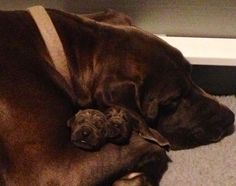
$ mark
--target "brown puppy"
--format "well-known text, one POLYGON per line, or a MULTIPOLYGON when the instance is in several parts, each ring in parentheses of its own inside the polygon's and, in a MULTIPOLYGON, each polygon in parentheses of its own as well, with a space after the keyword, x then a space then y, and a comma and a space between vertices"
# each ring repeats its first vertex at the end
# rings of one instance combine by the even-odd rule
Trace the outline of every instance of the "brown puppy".
POLYGON ((107 136, 107 120, 105 115, 101 112, 97 110, 91 109, 87 109, 79 111, 73 118, 71 118, 67 123, 68 125, 71 129, 71 142, 77 146, 83 149, 92 150, 97 150, 99 149, 108 141, 107 136))
POLYGON ((108 130, 107 135, 109 139, 110 142, 116 144, 124 144, 128 143, 130 137, 132 133, 133 127, 135 121, 132 119, 130 114, 123 109, 119 107, 112 107, 105 111, 107 121, 108 119, 107 128, 108 130))

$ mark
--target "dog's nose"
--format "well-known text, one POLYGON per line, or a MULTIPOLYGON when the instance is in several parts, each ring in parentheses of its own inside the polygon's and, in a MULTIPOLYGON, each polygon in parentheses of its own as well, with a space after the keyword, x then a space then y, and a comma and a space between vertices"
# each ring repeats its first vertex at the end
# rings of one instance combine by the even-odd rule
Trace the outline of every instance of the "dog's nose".
POLYGON ((222 115, 225 119, 225 125, 226 127, 230 125, 233 125, 235 120, 235 116, 233 112, 229 109, 225 107, 225 108, 222 109, 222 115))
POLYGON ((230 110, 228 116, 229 114, 228 119, 229 117, 229 123, 232 123, 233 124, 235 120, 235 116, 233 112, 231 111, 230 110))

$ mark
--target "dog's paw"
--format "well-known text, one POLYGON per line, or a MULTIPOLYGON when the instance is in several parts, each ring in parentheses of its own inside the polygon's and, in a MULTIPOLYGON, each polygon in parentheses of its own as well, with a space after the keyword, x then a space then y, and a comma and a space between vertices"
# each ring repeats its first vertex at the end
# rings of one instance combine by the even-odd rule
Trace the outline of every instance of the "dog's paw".
POLYGON ((132 128, 130 120, 130 116, 128 112, 120 107, 111 107, 105 112, 108 123, 107 124, 107 135, 111 143, 118 144, 123 144, 128 143, 130 137, 132 133, 132 128))
POLYGON ((106 141, 106 129, 107 121, 106 117, 103 113, 98 110, 92 109, 86 109, 78 112, 72 119, 68 121, 68 126, 71 127, 71 139, 72 143, 78 147, 88 150, 99 150, 106 141))
POLYGON ((135 173, 131 173, 114 182, 112 185, 113 186, 151 186, 150 182, 149 182, 144 174, 140 172, 133 172, 135 173))

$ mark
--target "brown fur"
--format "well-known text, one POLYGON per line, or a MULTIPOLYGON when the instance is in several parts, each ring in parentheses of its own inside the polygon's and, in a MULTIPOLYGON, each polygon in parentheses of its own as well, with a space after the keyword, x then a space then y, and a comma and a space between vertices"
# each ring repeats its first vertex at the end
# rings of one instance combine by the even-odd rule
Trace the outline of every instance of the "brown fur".
MULTIPOLYGON (((47 65, 48 55, 45 46, 33 21, 27 12, 21 11, 16 11, 12 12, 0 12, 0 33, 2 37, 0 41, 0 136, 0 181, 1 185, 69 185, 109 185, 116 179, 133 169, 138 162, 142 162, 142 158, 146 155, 156 153, 161 157, 165 157, 164 151, 157 146, 144 141, 143 139, 136 135, 132 137, 130 145, 121 148, 114 145, 108 145, 98 152, 94 153, 83 151, 73 146, 70 142, 70 134, 69 130, 66 126, 66 122, 74 113, 74 108, 68 96, 64 94, 62 89, 53 81, 47 65)), ((49 13, 52 18, 66 49, 66 52, 70 60, 70 66, 74 78, 77 78, 78 72, 81 72, 80 79, 74 79, 75 82, 82 80, 87 85, 91 86, 91 79, 88 78, 88 73, 96 71, 96 64, 92 69, 88 71, 86 66, 86 60, 90 66, 95 62, 93 59, 97 48, 100 44, 98 39, 99 31, 103 26, 92 21, 77 17, 64 13, 58 11, 50 10, 49 13), (80 64, 76 63, 77 60, 81 62, 80 64)), ((79 98, 83 98, 80 90, 77 86, 75 89, 79 94, 79 98)), ((165 164, 169 161, 165 158, 161 163, 165 164)))
POLYGON ((81 16, 84 16, 88 18, 92 19, 96 21, 103 22, 114 25, 125 25, 129 26, 133 25, 133 22, 131 18, 125 14, 112 9, 109 9, 103 12, 99 12, 90 14, 81 14, 81 16))
MULTIPOLYGON (((163 41, 152 35, 129 26, 112 26, 55 10, 48 10, 62 41, 69 60, 69 66, 73 81, 73 88, 78 98, 78 108, 95 108, 102 109, 115 104, 121 105, 137 113, 150 125, 160 130, 168 139, 174 147, 185 148, 207 143, 213 140, 218 140, 227 134, 226 130, 233 127, 234 116, 231 111, 208 97, 191 81, 189 64, 180 52, 163 41), (195 129, 200 130, 197 134, 193 133, 195 129), (191 144, 185 144, 187 140, 191 144)), ((138 162, 149 154, 155 153, 163 160, 158 163, 166 165, 167 160, 165 153, 156 146, 150 144, 137 136, 133 136, 129 145, 122 147, 107 145, 100 151, 94 154, 77 149, 70 144, 70 134, 66 126, 66 121, 75 113, 76 109, 67 95, 63 93, 63 87, 60 87, 53 77, 53 71, 47 66, 48 55, 47 51, 35 24, 29 14, 23 11, 16 11, 12 12, 0 12, 0 108, 5 108, 0 117, 1 161, 1 182, 5 181, 9 185, 52 185, 95 185, 108 180, 108 183, 133 169, 138 162)), ((157 174, 153 169, 148 169, 150 174, 157 174)))

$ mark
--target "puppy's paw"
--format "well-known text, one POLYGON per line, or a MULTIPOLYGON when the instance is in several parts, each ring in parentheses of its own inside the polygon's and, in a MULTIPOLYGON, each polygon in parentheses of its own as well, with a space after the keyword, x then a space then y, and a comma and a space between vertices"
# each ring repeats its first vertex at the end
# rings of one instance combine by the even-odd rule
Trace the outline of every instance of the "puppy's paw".
POLYGON ((72 119, 68 121, 68 126, 71 127, 71 139, 72 143, 78 147, 88 150, 97 150, 101 148, 102 146, 106 141, 106 129, 107 121, 106 117, 103 113, 98 110, 90 109, 85 109, 87 110, 82 110, 77 113, 72 119))
POLYGON ((128 112, 120 107, 112 107, 108 109, 105 114, 108 121, 107 126, 108 124, 107 131, 108 131, 107 135, 110 140, 111 143, 118 144, 123 144, 128 143, 130 137, 132 133, 132 126, 130 120, 130 116, 128 112))

